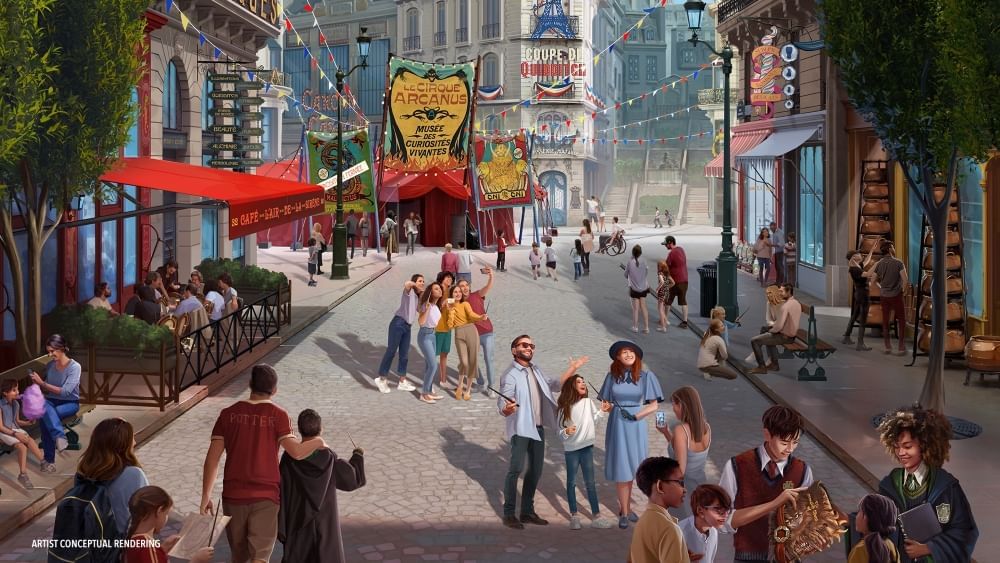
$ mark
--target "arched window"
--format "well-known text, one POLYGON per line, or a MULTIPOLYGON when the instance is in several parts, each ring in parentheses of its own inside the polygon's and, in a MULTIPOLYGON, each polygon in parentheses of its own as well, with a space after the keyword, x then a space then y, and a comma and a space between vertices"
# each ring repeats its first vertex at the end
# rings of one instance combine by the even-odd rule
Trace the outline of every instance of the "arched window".
POLYGON ((492 87, 500 84, 499 71, 499 58, 496 54, 490 53, 483 57, 483 70, 481 78, 481 82, 483 86, 492 87))
POLYGON ((539 115, 537 119, 537 124, 538 134, 545 136, 554 135, 558 138, 567 135, 571 135, 572 131, 566 124, 568 117, 564 114, 560 112, 544 112, 539 115))
POLYGON ((556 226, 562 226, 566 225, 566 206, 567 194, 566 189, 567 183, 565 174, 557 171, 545 171, 539 177, 539 182, 543 188, 547 193, 548 211, 552 224, 556 226))
POLYGON ((483 39, 491 39, 500 37, 501 8, 501 4, 500 0, 484 0, 482 8, 483 18, 482 34, 481 35, 483 39))
POLYGON ((469 0, 458 0, 456 3, 456 43, 469 43, 469 0))
POLYGON ((202 130, 207 130, 209 126, 213 123, 211 116, 211 110, 214 106, 214 101, 208 96, 212 89, 211 81, 209 80, 210 72, 206 72, 202 88, 201 113, 202 130))
POLYGON ((419 10, 416 8, 409 8, 406 13, 406 36, 404 37, 403 46, 404 51, 416 50, 420 48, 419 10))
POLYGON ((180 126, 179 116, 181 104, 180 99, 180 86, 178 74, 175 62, 171 61, 168 63, 164 77, 163 92, 163 108, 162 125, 164 129, 179 130, 180 126))

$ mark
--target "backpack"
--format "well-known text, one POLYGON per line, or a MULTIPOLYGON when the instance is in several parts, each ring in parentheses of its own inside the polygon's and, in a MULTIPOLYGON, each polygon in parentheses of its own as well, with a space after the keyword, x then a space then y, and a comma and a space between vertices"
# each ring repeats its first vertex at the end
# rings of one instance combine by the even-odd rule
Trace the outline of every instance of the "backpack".
POLYGON ((115 541, 124 538, 117 528, 109 487, 110 481, 94 481, 77 474, 73 486, 59 502, 57 506, 53 534, 55 546, 50 548, 48 554, 48 562, 79 561, 93 563, 118 563, 121 559, 120 549, 114 546, 115 541), (104 540, 105 545, 94 546, 74 546, 68 543, 64 546, 59 540, 104 540))

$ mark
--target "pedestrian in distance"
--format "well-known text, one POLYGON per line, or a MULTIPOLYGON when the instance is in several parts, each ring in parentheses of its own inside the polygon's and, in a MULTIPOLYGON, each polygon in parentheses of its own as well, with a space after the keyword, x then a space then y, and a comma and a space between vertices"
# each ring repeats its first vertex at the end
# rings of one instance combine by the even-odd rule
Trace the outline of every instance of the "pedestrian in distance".
MULTIPOLYGON (((666 425, 656 427, 668 441, 668 455, 677 461, 684 477, 685 487, 692 490, 707 481, 705 469, 712 440, 712 429, 706 419, 700 396, 694 387, 684 386, 674 391, 670 397, 673 414, 679 422, 672 430, 666 425)), ((687 506, 682 506, 683 512, 688 515, 687 506)))
POLYGON ((794 286, 797 284, 797 236, 795 232, 789 232, 786 237, 786 241, 784 245, 784 279, 794 286))
POLYGON ((478 370, 478 356, 479 342, 478 333, 475 327, 475 323, 488 318, 486 314, 479 315, 474 312, 471 306, 466 300, 466 296, 460 283, 452 288, 450 296, 442 313, 447 312, 448 328, 455 330, 455 342, 459 358, 459 368, 458 381, 455 393, 455 399, 471 400, 471 389, 478 370))
POLYGON ((451 272, 443 271, 437 275, 436 281, 442 285, 442 295, 439 305, 442 311, 442 316, 435 328, 435 347, 438 355, 439 375, 439 383, 443 388, 447 381, 447 357, 451 350, 452 338, 452 331, 448 324, 448 317, 446 313, 447 300, 451 293, 451 289, 454 284, 454 276, 451 272))
POLYGON ((789 284, 780 285, 781 297, 784 301, 781 307, 779 316, 771 327, 762 327, 760 335, 753 337, 750 341, 757 367, 750 370, 750 374, 765 374, 769 371, 780 371, 776 346, 788 344, 794 341, 797 336, 801 317, 801 304, 794 298, 794 288, 789 284), (765 365, 764 350, 766 346, 769 362, 765 365))
POLYGON ((82 369, 79 363, 69 357, 70 349, 66 340, 60 334, 53 334, 46 340, 45 349, 51 359, 46 366, 44 378, 32 370, 29 375, 33 383, 39 385, 45 397, 44 415, 39 420, 44 461, 40 468, 42 473, 55 473, 55 453, 66 450, 69 444, 61 421, 79 412, 79 391, 82 369))
POLYGON ((354 259, 356 241, 358 230, 358 216, 352 212, 347 214, 345 222, 347 240, 350 247, 350 259, 354 259))
POLYGON ((770 240, 772 248, 772 258, 776 276, 776 283, 780 284, 785 283, 785 258, 784 254, 786 241, 784 231, 777 226, 776 222, 772 221, 769 225, 770 235, 770 240))
POLYGON ((314 278, 314 275, 318 273, 318 268, 320 252, 320 248, 316 239, 311 237, 307 242, 308 248, 307 268, 309 275, 309 280, 307 285, 311 287, 318 285, 314 278))
POLYGON ((663 399, 663 394, 655 374, 644 368, 642 361, 643 351, 637 344, 627 341, 617 341, 610 347, 609 354, 612 362, 598 395, 599 399, 613 406, 606 431, 605 452, 605 478, 616 483, 616 488, 619 505, 619 528, 626 529, 629 522, 638 522, 638 517, 631 508, 631 494, 637 468, 648 453, 648 434, 645 418, 657 411, 658 405, 663 399))
POLYGON ((592 195, 590 199, 586 201, 587 207, 587 211, 588 219, 595 224, 598 220, 599 206, 599 202, 596 196, 592 195))
POLYGON ((753 244, 753 252, 758 264, 758 280, 761 287, 765 287, 769 281, 772 254, 773 250, 770 240, 771 236, 768 229, 765 228, 760 231, 757 241, 753 244))
POLYGON ((666 332, 670 323, 666 307, 666 300, 670 287, 674 284, 673 280, 669 275, 668 266, 666 260, 657 261, 657 274, 658 284, 656 292, 657 305, 657 309, 659 316, 659 321, 656 330, 659 332, 666 332))
POLYGON ((718 550, 719 532, 725 525, 726 519, 732 508, 732 502, 725 490, 715 484, 703 484, 696 487, 690 495, 690 503, 691 515, 679 522, 679 526, 683 534, 686 547, 692 560, 701 563, 713 563, 718 550))
POLYGON ((397 371, 398 381, 398 390, 403 391, 412 391, 416 389, 406 378, 406 374, 411 337, 411 326, 417 319, 417 304, 425 286, 424 277, 419 274, 414 274, 409 281, 404 284, 400 304, 389 324, 387 340, 388 344, 378 369, 378 376, 375 380, 375 384, 379 391, 384 394, 390 392, 389 384, 387 379, 393 358, 398 353, 397 371))
MULTIPOLYGON (((365 486, 364 450, 356 446, 349 460, 341 458, 324 444, 306 458, 297 459, 284 452, 279 465, 281 480, 281 503, 278 519, 278 537, 283 545, 283 563, 309 562, 314 563, 344 563, 348 561, 344 553, 337 499, 337 491, 351 492, 365 486)), ((312 409, 305 409, 298 415, 298 428, 304 444, 321 440, 322 422, 320 415, 312 409)))
POLYGON ((896 257, 895 248, 891 241, 882 241, 880 250, 883 256, 875 266, 873 271, 875 280, 880 286, 880 301, 882 316, 882 328, 884 343, 884 351, 887 355, 892 353, 892 349, 890 337, 890 318, 895 317, 898 340, 898 348, 897 355, 904 357, 907 351, 905 341, 905 298, 909 290, 907 271, 904 263, 896 257))
POLYGON ((648 314, 645 299, 650 291, 647 278, 648 274, 646 263, 640 260, 642 252, 641 246, 637 244, 632 247, 632 260, 628 261, 625 267, 625 276, 628 286, 633 319, 632 330, 635 334, 639 332, 639 318, 641 313, 643 321, 643 333, 649 333, 648 314))
POLYGON ((558 282, 557 269, 556 253, 552 245, 552 240, 550 236, 545 242, 546 246, 545 253, 545 260, 547 272, 547 277, 552 277, 554 281, 558 282))
MULTIPOLYGON (((168 554, 182 537, 178 534, 159 541, 156 536, 161 532, 168 520, 174 504, 169 494, 162 488, 149 485, 136 490, 128 501, 130 525, 126 537, 134 543, 124 551, 123 563, 169 563, 168 554), (141 546, 135 544, 146 544, 141 546)), ((206 546, 198 549, 189 561, 193 563, 209 563, 214 555, 214 547, 206 546)))
POLYGON ((674 283, 670 286, 665 307, 671 307, 676 296, 681 309, 682 315, 682 321, 678 326, 682 329, 688 328, 688 307, 686 296, 689 281, 686 254, 685 250, 677 244, 675 236, 666 236, 662 245, 667 248, 668 254, 666 259, 669 275, 674 283))
POLYGON ((704 333, 699 347, 697 363, 697 367, 705 379, 709 381, 715 376, 730 380, 737 379, 737 374, 725 365, 728 355, 728 348, 723 336, 727 331, 722 321, 713 318, 709 322, 708 328, 704 333))
POLYGON ((472 282, 472 270, 474 261, 471 253, 466 247, 465 242, 461 241, 458 244, 459 249, 457 253, 458 257, 457 274, 457 281, 465 280, 468 284, 472 282))
POLYGON ((325 237, 323 235, 323 228, 321 223, 318 222, 313 225, 312 238, 309 240, 314 240, 314 243, 309 244, 310 248, 314 244, 319 248, 316 257, 316 274, 319 275, 325 274, 322 270, 322 254, 327 251, 327 245, 325 237))
POLYGON ((393 252, 398 252, 396 241, 397 224, 395 220, 395 213, 392 211, 388 211, 385 219, 380 228, 380 236, 385 239, 385 243, 387 262, 391 264, 391 256, 393 252))
POLYGON ((360 238, 362 249, 362 253, 363 257, 366 257, 370 234, 370 228, 369 221, 366 214, 362 214, 358 221, 358 231, 360 234, 360 238))
POLYGON ((667 224, 668 227, 672 227, 674 224, 674 218, 669 209, 665 209, 664 211, 667 224))
POLYGON ((582 257, 584 253, 583 244, 581 239, 576 239, 574 243, 574 248, 571 249, 570 254, 573 261, 574 269, 574 281, 578 281, 583 274, 582 263, 582 257))
POLYGON ((606 212, 598 198, 597 203, 599 219, 599 232, 606 232, 605 225, 606 212))
POLYGON ((506 239, 502 230, 497 230, 496 234, 497 238, 497 256, 496 269, 501 272, 505 272, 505 260, 507 245, 508 245, 506 239))
POLYGON ((860 501, 855 523, 855 530, 864 537, 854 545, 849 554, 848 563, 900 563, 900 556, 892 539, 895 535, 898 516, 898 510, 892 499, 879 494, 868 494, 860 501))
POLYGON ((436 349, 435 329, 442 316, 440 305, 443 295, 442 285, 435 281, 425 288, 421 294, 418 306, 418 322, 420 327, 417 340, 419 348, 424 356, 425 362, 425 368, 420 398, 422 402, 432 404, 443 397, 433 393, 434 378, 438 369, 438 357, 436 349))
POLYGON ((655 207, 653 226, 653 228, 662 228, 662 223, 660 217, 661 213, 658 207, 655 207))
POLYGON ((415 253, 415 246, 419 233, 419 228, 422 223, 421 218, 416 213, 411 211, 408 218, 404 222, 404 230, 407 236, 407 243, 406 256, 415 253))
POLYGON ((730 346, 730 330, 741 326, 740 321, 732 322, 726 320, 726 310, 722 307, 717 305, 717 306, 710 310, 710 319, 714 320, 718 320, 722 323, 723 327, 721 335, 727 349, 727 353, 730 346))
POLYGON ((852 250, 847 253, 849 272, 853 285, 853 294, 851 316, 841 343, 851 345, 856 343, 850 337, 856 322, 858 326, 858 333, 856 349, 860 351, 867 351, 872 349, 865 345, 864 337, 867 326, 868 312, 870 304, 870 298, 869 285, 875 274, 871 269, 874 265, 871 260, 875 247, 873 244, 867 256, 862 261, 862 254, 856 250, 852 250))
POLYGON ((735 561, 771 562, 769 515, 786 502, 794 502, 800 493, 813 484, 813 472, 806 462, 792 455, 799 444, 802 430, 802 416, 793 409, 777 405, 769 408, 762 416, 764 442, 760 446, 743 452, 725 462, 719 484, 733 500, 733 511, 727 515, 726 532, 734 533, 735 561))
POLYGON ((453 251, 453 245, 450 243, 446 243, 444 247, 444 252, 441 258, 441 272, 448 272, 455 276, 459 269, 459 258, 457 253, 453 251))
POLYGON ((570 360, 568 367, 559 378, 549 378, 534 361, 535 344, 529 335, 519 335, 511 342, 512 364, 501 377, 497 409, 505 419, 505 433, 511 447, 510 463, 504 484, 503 525, 515 529, 524 529, 524 524, 547 525, 547 521, 539 517, 534 508, 534 495, 544 467, 545 427, 552 429, 558 428, 556 413, 557 402, 553 394, 561 389, 562 384, 589 360, 587 356, 570 360), (515 516, 517 505, 517 482, 525 466, 525 460, 528 464, 522 487, 520 517, 515 516))
POLYGON ((529 262, 532 270, 533 280, 537 280, 540 276, 540 270, 542 257, 539 245, 537 242, 533 242, 531 246, 531 250, 529 254, 529 262))
POLYGON ((593 251, 594 241, 594 237, 592 229, 592 222, 588 219, 584 219, 582 223, 583 227, 580 231, 580 239, 583 245, 582 261, 583 273, 584 276, 590 276, 590 255, 593 251))
POLYGON ((560 428, 559 435, 563 443, 567 472, 567 496, 571 517, 569 526, 571 530, 581 529, 581 523, 577 510, 576 487, 576 479, 578 468, 582 471, 592 516, 591 527, 607 529, 614 524, 609 520, 600 516, 600 508, 595 481, 593 452, 596 439, 596 422, 612 409, 610 403, 604 403, 602 407, 598 407, 593 400, 589 398, 588 385, 582 376, 576 374, 567 379, 562 385, 557 403, 557 409, 560 428))
POLYGON ((44 456, 37 443, 21 426, 27 426, 34 422, 21 418, 20 397, 18 379, 4 379, 0 385, 0 442, 13 449, 17 456, 19 471, 17 480, 27 491, 35 488, 27 474, 27 456, 29 452, 38 460, 41 465, 45 464, 44 456))
POLYGON ((226 453, 221 510, 231 519, 225 529, 233 561, 268 562, 277 537, 280 494, 279 447, 296 459, 304 459, 326 444, 320 439, 302 442, 293 433, 287 412, 271 401, 278 390, 278 374, 269 364, 258 364, 251 369, 249 399, 239 401, 221 411, 211 432, 211 443, 205 458, 200 509, 201 514, 216 514, 211 497, 222 454, 226 453))
POLYGON ((629 553, 629 563, 689 563, 691 559, 677 519, 668 512, 669 508, 681 507, 685 495, 684 476, 677 462, 667 457, 658 456, 645 459, 637 469, 636 480, 640 489, 648 498, 647 508, 638 522, 632 537, 629 553))

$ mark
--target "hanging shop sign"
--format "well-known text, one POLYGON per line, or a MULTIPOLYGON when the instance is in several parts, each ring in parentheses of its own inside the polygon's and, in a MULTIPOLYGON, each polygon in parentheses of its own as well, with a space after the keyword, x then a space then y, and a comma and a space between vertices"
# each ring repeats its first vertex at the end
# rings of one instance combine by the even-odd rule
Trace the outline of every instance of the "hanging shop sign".
POLYGON ((249 143, 227 142, 215 142, 209 144, 209 149, 216 152, 221 151, 240 151, 244 152, 255 151, 259 151, 263 150, 263 143, 249 143))
POLYGON ((208 76, 210 81, 214 83, 236 83, 241 81, 243 79, 239 73, 210 73, 208 76))
POLYGON ((257 90, 261 88, 261 83, 257 81, 240 81, 235 83, 235 88, 238 90, 257 90))
POLYGON ((433 168, 439 171, 462 169, 468 166, 470 119, 473 109, 475 69, 474 63, 436 65, 392 56, 389 61, 388 116, 384 146, 384 168, 397 172, 424 172, 433 168))
POLYGON ((236 112, 235 108, 227 107, 214 107, 209 109, 209 114, 216 118, 227 117, 236 117, 236 112))
POLYGON ((750 102, 754 107, 753 115, 761 119, 770 119, 773 115, 774 103, 782 100, 781 87, 778 80, 782 72, 779 48, 773 44, 778 33, 777 27, 771 27, 769 33, 762 38, 761 45, 752 50, 752 65, 750 102))
POLYGON ((237 103, 245 105, 260 105, 264 103, 264 97, 259 97, 239 96, 235 98, 237 103))
MULTIPOLYGON (((343 205, 346 212, 374 212, 375 206, 374 185, 372 168, 372 155, 367 128, 342 133, 344 151, 339 155, 343 165, 343 205)), ((337 134, 309 131, 306 135, 310 183, 318 184, 327 190, 324 199, 327 213, 336 212, 336 190, 337 180, 339 144, 337 134)))
POLYGON ((232 202, 229 207, 230 223, 228 237, 233 238, 247 235, 288 222, 293 219, 315 214, 321 213, 323 208, 323 198, 321 194, 308 194, 277 196, 264 200, 253 200, 232 202))
POLYGON ((239 97, 239 93, 235 91, 227 90, 214 90, 209 93, 209 97, 214 100, 235 100, 239 97))
POLYGON ((527 145, 524 133, 519 133, 511 137, 477 137, 475 143, 476 166, 475 171, 477 201, 480 209, 528 206, 532 204, 532 196, 528 180, 527 145))
POLYGON ((232 168, 255 167, 263 165, 263 159, 253 158, 215 158, 208 161, 209 166, 215 168, 232 168))
POLYGON ((541 48, 529 47, 524 49, 520 68, 522 78, 535 77, 551 77, 555 76, 562 77, 568 76, 586 78, 587 66, 579 48, 574 47, 558 48, 541 48))
POLYGON ((242 111, 238 113, 239 117, 243 120, 263 120, 263 112, 257 111, 252 111, 242 112, 242 111))
POLYGON ((264 133, 263 127, 245 127, 263 119, 263 113, 255 107, 264 103, 263 97, 248 95, 257 92, 260 83, 243 79, 253 71, 237 71, 239 72, 215 73, 208 74, 212 89, 208 94, 216 107, 210 108, 209 112, 213 119, 207 131, 219 136, 208 146, 215 157, 209 160, 208 165, 217 168, 245 168, 263 165, 263 160, 250 153, 263 150, 263 144, 258 141, 264 133), (223 136, 225 135, 233 135, 232 140, 223 136), (228 108, 222 104, 228 101, 228 108), (238 117, 242 123, 236 123, 238 117))
POLYGON ((239 126, 235 125, 209 125, 209 132, 217 134, 236 134, 239 130, 239 126))

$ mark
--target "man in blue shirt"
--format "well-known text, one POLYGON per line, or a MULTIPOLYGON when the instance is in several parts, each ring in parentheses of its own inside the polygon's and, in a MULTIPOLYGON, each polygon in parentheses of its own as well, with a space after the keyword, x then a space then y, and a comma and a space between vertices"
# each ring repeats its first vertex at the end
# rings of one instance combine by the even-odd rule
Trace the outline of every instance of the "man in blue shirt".
POLYGON ((532 362, 535 345, 529 335, 520 335, 513 340, 511 346, 513 362, 500 379, 500 395, 497 402, 498 412, 506 418, 506 436, 511 445, 511 459, 504 486, 503 524, 514 529, 523 529, 524 522, 543 526, 549 523, 537 515, 534 509, 534 494, 544 466, 544 434, 543 425, 554 429, 558 427, 555 410, 557 402, 554 394, 559 391, 563 383, 588 361, 587 355, 571 361, 565 372, 557 379, 547 377, 537 365, 532 362), (515 517, 517 481, 524 467, 525 455, 529 465, 523 482, 520 518, 515 517))
POLYGON ((196 296, 197 288, 192 284, 187 284, 184 288, 183 299, 177 306, 174 312, 175 316, 179 317, 187 313, 190 313, 204 307, 201 302, 196 296))

